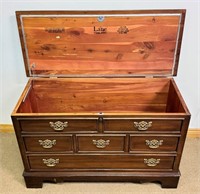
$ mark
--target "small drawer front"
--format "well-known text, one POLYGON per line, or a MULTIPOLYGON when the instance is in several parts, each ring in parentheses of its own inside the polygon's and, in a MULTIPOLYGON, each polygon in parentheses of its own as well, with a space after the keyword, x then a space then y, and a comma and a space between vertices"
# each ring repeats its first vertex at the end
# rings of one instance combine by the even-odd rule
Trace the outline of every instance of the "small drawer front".
POLYGON ((124 155, 64 155, 45 155, 43 156, 30 156, 28 157, 31 169, 45 169, 49 170, 62 169, 70 170, 77 169, 147 169, 151 170, 160 169, 172 169, 173 167, 174 157, 172 156, 149 156, 142 155, 144 156, 124 155))
POLYGON ((78 146, 78 150, 79 152, 88 151, 102 152, 111 151, 118 151, 123 152, 124 150, 125 141, 125 137, 124 135, 108 136, 87 136, 79 135, 77 136, 78 146))
POLYGON ((104 119, 104 131, 123 131, 121 132, 128 131, 138 131, 142 132, 149 131, 180 131, 182 121, 180 120, 160 120, 142 119, 138 120, 132 119, 104 119))
POLYGON ((34 136, 25 136, 24 139, 25 144, 27 152, 53 152, 57 151, 66 152, 72 152, 73 150, 73 143, 72 136, 34 136))
POLYGON ((91 131, 96 132, 98 129, 98 120, 96 119, 44 119, 46 120, 41 119, 35 120, 20 120, 20 123, 22 131, 31 132, 68 132, 73 133, 79 131, 91 131))
POLYGON ((131 134, 130 139, 130 151, 166 151, 176 151, 178 143, 179 138, 177 137, 156 136, 132 136, 131 134))

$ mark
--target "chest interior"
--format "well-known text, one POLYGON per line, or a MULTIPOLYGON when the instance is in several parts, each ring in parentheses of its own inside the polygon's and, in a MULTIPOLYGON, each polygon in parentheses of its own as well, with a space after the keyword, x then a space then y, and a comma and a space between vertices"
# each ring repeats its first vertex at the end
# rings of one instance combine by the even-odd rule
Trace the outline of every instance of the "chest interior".
POLYGON ((106 78, 87 79, 83 78, 71 79, 64 78, 57 81, 52 79, 46 80, 32 80, 29 86, 30 87, 27 95, 16 112, 23 113, 49 113, 53 112, 58 113, 106 113, 141 112, 163 113, 172 112, 184 112, 183 106, 173 83, 172 79, 162 78, 136 78, 132 79, 106 78))

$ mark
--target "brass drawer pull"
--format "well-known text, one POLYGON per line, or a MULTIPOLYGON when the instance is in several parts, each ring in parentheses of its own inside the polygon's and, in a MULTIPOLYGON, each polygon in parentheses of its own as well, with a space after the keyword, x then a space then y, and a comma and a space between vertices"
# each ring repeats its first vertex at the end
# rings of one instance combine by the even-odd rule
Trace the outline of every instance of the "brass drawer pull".
POLYGON ((152 121, 148 122, 144 121, 139 121, 141 122, 134 122, 134 127, 141 131, 147 130, 148 128, 152 126, 152 121))
POLYGON ((48 159, 43 159, 43 163, 46 164, 47 167, 52 167, 57 166, 55 165, 59 163, 59 159, 56 159, 50 158, 48 159))
POLYGON ((147 166, 152 167, 156 166, 160 163, 160 159, 151 158, 149 159, 144 159, 144 162, 147 166))
POLYGON ((60 131, 64 130, 64 128, 68 127, 68 122, 65 122, 57 121, 55 122, 49 122, 50 127, 51 127, 56 131, 60 131))
POLYGON ((39 144, 44 148, 47 149, 52 148, 55 144, 56 146, 56 140, 51 140, 48 139, 44 140, 38 140, 39 144))
POLYGON ((146 145, 150 146, 148 147, 154 149, 159 148, 159 145, 160 147, 163 143, 163 140, 158 140, 154 139, 152 140, 148 140, 144 141, 146 142, 146 145))
POLYGON ((108 144, 109 146, 110 140, 106 140, 100 139, 98 140, 92 140, 94 145, 96 145, 97 148, 105 148, 108 144))

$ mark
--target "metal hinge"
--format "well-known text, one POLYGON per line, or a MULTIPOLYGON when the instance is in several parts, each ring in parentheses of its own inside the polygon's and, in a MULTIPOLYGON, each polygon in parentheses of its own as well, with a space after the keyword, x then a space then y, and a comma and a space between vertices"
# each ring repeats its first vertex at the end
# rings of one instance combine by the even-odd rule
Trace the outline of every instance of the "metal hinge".
POLYGON ((165 76, 163 75, 164 76, 158 75, 159 76, 153 75, 155 76, 151 75, 146 75, 145 78, 172 78, 172 76, 165 76))
POLYGON ((36 66, 35 62, 34 64, 33 62, 30 67, 31 67, 29 70, 29 75, 30 73, 31 77, 36 77, 34 73, 34 69, 36 66))
POLYGON ((154 76, 152 75, 146 75, 145 78, 154 78, 154 76))
POLYGON ((33 69, 37 66, 35 65, 37 64, 33 63, 32 62, 31 69, 33 69))

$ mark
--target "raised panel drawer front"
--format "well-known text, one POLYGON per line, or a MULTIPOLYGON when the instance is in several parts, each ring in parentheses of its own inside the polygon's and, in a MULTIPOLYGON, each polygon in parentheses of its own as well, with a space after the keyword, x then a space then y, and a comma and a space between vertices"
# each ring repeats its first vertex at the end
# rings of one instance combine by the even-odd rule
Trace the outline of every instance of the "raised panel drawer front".
POLYGON ((176 151, 179 138, 180 137, 176 137, 158 136, 135 136, 131 135, 130 138, 130 151, 167 151, 176 151))
POLYGON ((142 132, 151 131, 180 131, 182 122, 182 120, 178 120, 160 119, 156 120, 152 119, 104 119, 104 130, 105 132, 110 131, 138 131, 142 132))
POLYGON ((95 152, 118 151, 122 152, 124 151, 125 143, 125 135, 105 136, 94 135, 90 136, 79 135, 77 136, 78 142, 78 151, 82 152, 83 151, 97 151, 95 152))
POLYGON ((31 169, 46 169, 50 170, 61 169, 71 170, 76 169, 147 169, 151 170, 160 169, 172 169, 174 160, 174 156, 160 156, 158 155, 154 156, 144 155, 140 156, 128 155, 45 155, 39 156, 30 156, 28 157, 31 169))
POLYGON ((25 136, 24 139, 26 150, 29 152, 54 152, 58 151, 67 152, 72 152, 73 150, 73 145, 72 136, 25 136))
POLYGON ((71 133, 79 131, 89 131, 96 132, 98 129, 98 120, 96 119, 66 119, 57 119, 53 118, 55 119, 36 119, 20 120, 20 123, 22 131, 31 132, 69 132, 71 133))

